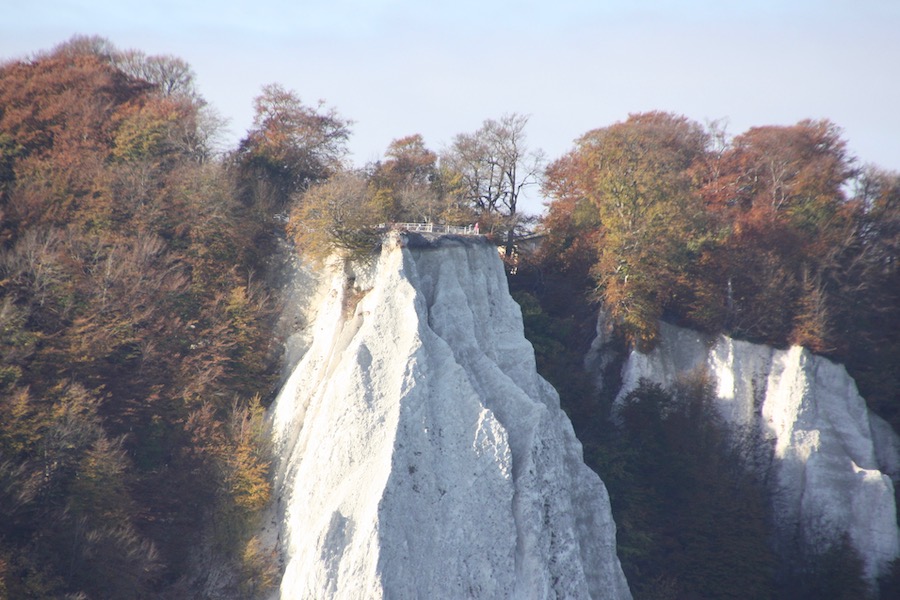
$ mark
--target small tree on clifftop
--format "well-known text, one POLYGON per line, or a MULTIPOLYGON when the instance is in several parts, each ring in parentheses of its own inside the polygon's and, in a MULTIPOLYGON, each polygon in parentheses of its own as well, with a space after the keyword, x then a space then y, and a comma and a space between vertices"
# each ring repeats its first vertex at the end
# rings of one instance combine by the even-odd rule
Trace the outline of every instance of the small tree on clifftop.
POLYGON ((475 133, 457 135, 450 148, 443 157, 443 164, 458 177, 460 195, 476 209, 481 218, 493 226, 494 219, 501 221, 506 234, 506 250, 507 258, 511 253, 515 230, 518 224, 518 205, 523 190, 538 184, 544 164, 544 156, 541 151, 529 149, 526 142, 525 128, 529 117, 513 113, 496 120, 487 119, 475 133))

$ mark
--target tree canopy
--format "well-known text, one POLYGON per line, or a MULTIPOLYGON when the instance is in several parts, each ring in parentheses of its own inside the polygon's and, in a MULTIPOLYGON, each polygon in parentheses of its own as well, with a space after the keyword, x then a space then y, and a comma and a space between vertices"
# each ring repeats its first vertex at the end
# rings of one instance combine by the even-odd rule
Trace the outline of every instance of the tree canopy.
POLYGON ((350 133, 351 122, 340 117, 335 109, 327 107, 321 102, 314 106, 305 105, 296 93, 275 83, 264 86, 261 94, 255 98, 253 127, 240 142, 235 157, 247 189, 244 193, 254 195, 257 203, 264 201, 277 209, 284 209, 293 194, 302 191, 311 184, 327 179, 330 175, 341 170, 347 151, 346 143, 350 133), (264 184, 263 189, 253 187, 264 184))
POLYGON ((268 462, 261 436, 260 399, 274 379, 270 291, 253 274, 264 270, 252 241, 265 226, 239 202, 224 164, 212 162, 200 116, 205 103, 194 91, 190 69, 178 60, 120 53, 101 39, 78 38, 50 53, 0 66, 0 547, 0 591, 13 598, 99 597, 144 598, 177 595, 178 580, 188 575, 196 548, 207 548, 225 561, 245 543, 251 517, 269 499, 268 462))
POLYGON ((883 416, 897 419, 897 369, 890 358, 898 349, 898 271, 895 259, 897 208, 893 198, 899 174, 859 166, 848 152, 839 128, 829 121, 804 120, 795 125, 755 127, 729 140, 717 123, 704 127, 679 115, 655 112, 631 115, 626 121, 584 134, 569 153, 549 166, 543 188, 551 198, 544 223, 549 239, 540 259, 581 276, 592 271, 597 295, 632 342, 642 347, 653 347, 658 319, 665 318, 696 328, 780 346, 796 342, 848 365, 865 395, 883 416))
POLYGON ((578 176, 586 197, 594 206, 602 228, 595 271, 605 304, 638 344, 646 344, 655 337, 657 322, 666 306, 671 303, 685 274, 690 250, 704 234, 705 229, 697 195, 692 187, 689 169, 704 152, 708 137, 702 128, 684 118, 662 113, 633 115, 625 122, 587 133, 576 144, 582 163, 578 176))
MULTIPOLYGON (((254 123, 234 149, 216 148, 222 120, 200 95, 191 66, 177 57, 119 50, 104 38, 77 36, 49 51, 0 65, 0 598, 183 598, 202 588, 194 562, 212 555, 231 572, 233 597, 261 596, 275 579, 276 559, 251 530, 270 497, 269 462, 261 413, 277 381, 280 343, 275 333, 279 269, 291 244, 308 259, 338 252, 351 259, 371 254, 383 225, 402 220, 479 224, 508 254, 522 221, 520 200, 539 183, 548 202, 541 226, 545 241, 531 264, 537 276, 511 276, 542 371, 557 385, 594 466, 607 470, 629 570, 649 580, 635 588, 648 595, 763 595, 771 590, 771 558, 763 546, 763 507, 756 483, 731 470, 720 425, 707 409, 708 390, 699 384, 666 391, 644 385, 629 398, 623 429, 612 431, 580 365, 596 320, 586 299, 604 304, 631 345, 652 348, 660 319, 778 346, 797 343, 845 363, 872 407, 899 429, 900 233, 900 174, 857 162, 837 126, 826 119, 754 128, 730 138, 720 122, 702 125, 676 113, 646 112, 582 134, 571 150, 545 167, 543 154, 527 144, 527 116, 510 113, 457 136, 438 153, 417 133, 390 141, 382 160, 356 169, 346 164, 352 122, 322 102, 311 105, 277 83, 265 86, 254 102, 254 123), (705 574, 706 560, 715 555, 722 570, 705 574)), ((854 594, 857 564, 846 547, 815 558, 811 577, 798 583, 800 593, 816 595, 818 574, 832 572, 854 594)))
POLYGON ((520 223, 519 201, 524 191, 539 184, 544 164, 543 152, 528 148, 525 128, 528 122, 528 116, 513 113, 505 115, 499 119, 486 119, 478 130, 472 133, 458 134, 442 158, 442 164, 454 179, 454 189, 464 202, 473 208, 479 220, 484 222, 492 232, 495 227, 503 232, 507 258, 511 253, 515 232, 520 223))

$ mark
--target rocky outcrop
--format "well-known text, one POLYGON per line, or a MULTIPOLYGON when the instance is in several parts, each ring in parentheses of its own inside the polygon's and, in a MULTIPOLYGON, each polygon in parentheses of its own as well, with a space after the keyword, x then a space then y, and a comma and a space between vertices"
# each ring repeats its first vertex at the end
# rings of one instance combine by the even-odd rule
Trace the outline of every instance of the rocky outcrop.
MULTIPOLYGON (((796 542, 813 551, 824 549, 846 534, 863 559, 868 579, 875 579, 900 552, 893 483, 889 475, 898 476, 898 438, 887 423, 871 414, 844 367, 796 346, 782 351, 721 336, 712 338, 662 323, 659 346, 650 353, 631 352, 622 369, 622 387, 615 402, 619 403, 643 379, 669 386, 679 377, 698 369, 708 372, 715 380, 718 410, 738 435, 750 432, 759 447, 754 454, 764 458, 753 467, 762 469, 772 494, 777 536, 785 548, 796 542)), ((594 344, 592 364, 599 364, 605 341, 602 334, 594 344)))
POLYGON ((312 322, 311 343, 274 404, 271 415, 276 457, 277 528, 285 567, 277 596, 283 598, 631 598, 616 554, 615 528, 604 483, 582 461, 582 449, 552 387, 536 373, 533 350, 524 338, 520 310, 509 296, 505 276, 495 248, 480 240, 447 237, 432 242, 396 235, 387 242, 376 265, 349 273, 335 273, 312 322))

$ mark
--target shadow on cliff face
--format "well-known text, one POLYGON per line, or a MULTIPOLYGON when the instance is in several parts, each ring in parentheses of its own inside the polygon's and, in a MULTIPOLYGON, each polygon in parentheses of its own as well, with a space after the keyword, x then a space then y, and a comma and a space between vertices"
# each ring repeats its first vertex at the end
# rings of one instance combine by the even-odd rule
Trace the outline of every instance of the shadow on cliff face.
MULTIPOLYGON (((684 386, 674 390, 643 383, 629 395, 629 412, 619 428, 610 423, 610 408, 622 382, 617 380, 626 353, 624 345, 612 338, 606 350, 619 354, 619 360, 604 363, 610 377, 603 392, 593 386, 594 375, 583 371, 584 337, 593 335, 594 320, 574 318, 579 312, 591 314, 589 303, 581 295, 570 294, 568 304, 551 289, 548 293, 545 278, 532 275, 509 277, 512 292, 522 308, 527 338, 534 344, 539 372, 554 385, 584 447, 585 462, 600 475, 608 487, 618 531, 619 556, 635 598, 677 598, 710 597, 802 599, 866 597, 872 592, 864 582, 862 562, 851 544, 838 545, 817 553, 784 550, 777 554, 772 542, 773 521, 771 497, 759 469, 748 469, 746 454, 758 455, 760 446, 747 436, 751 448, 734 446, 732 433, 712 406, 712 392, 702 386, 684 386)), ((891 589, 887 579, 882 586, 891 589)))

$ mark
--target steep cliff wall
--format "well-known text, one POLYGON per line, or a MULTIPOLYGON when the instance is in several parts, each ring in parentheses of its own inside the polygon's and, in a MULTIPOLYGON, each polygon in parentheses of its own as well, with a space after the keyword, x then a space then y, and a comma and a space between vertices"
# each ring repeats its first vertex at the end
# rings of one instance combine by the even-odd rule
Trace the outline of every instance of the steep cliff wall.
MULTIPOLYGON (((753 433, 759 445, 756 454, 764 459, 754 467, 763 469, 772 493, 777 533, 785 547, 797 541, 812 549, 822 549, 846 532, 864 560, 867 576, 874 579, 900 552, 893 483, 889 475, 898 476, 897 436, 884 421, 870 413, 845 368, 796 346, 782 351, 721 336, 708 338, 687 330, 662 323, 660 346, 648 354, 631 352, 622 369, 622 387, 615 402, 619 403, 643 379, 670 386, 677 378, 700 368, 714 377, 719 410, 736 431, 753 433)), ((589 365, 600 365, 606 328, 601 322, 589 365)))
POLYGON ((510 297, 496 249, 480 240, 444 238, 433 243, 406 244, 409 238, 397 236, 387 242, 376 265, 355 273, 336 273, 316 312, 310 345, 273 406, 272 419, 277 466, 278 528, 285 565, 279 598, 631 598, 615 552, 615 529, 604 484, 582 461, 582 450, 551 386, 536 373, 532 348, 523 335, 520 311, 510 297))

